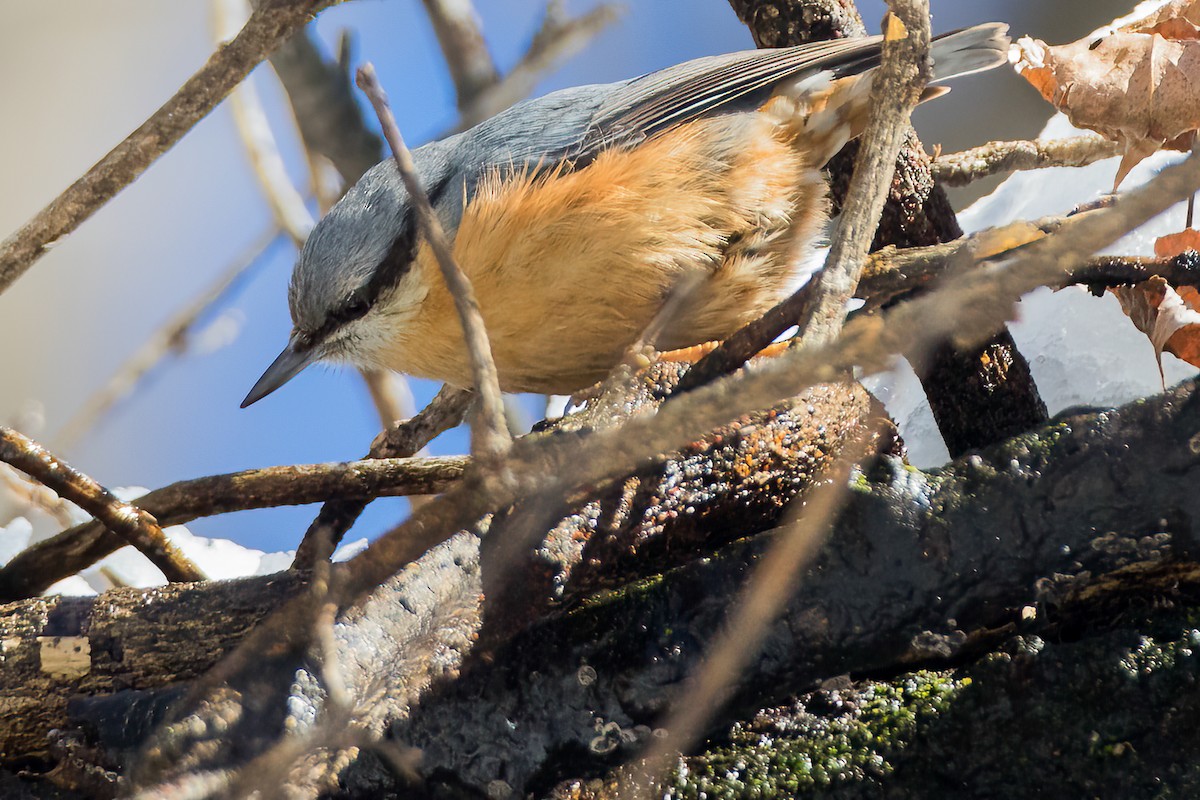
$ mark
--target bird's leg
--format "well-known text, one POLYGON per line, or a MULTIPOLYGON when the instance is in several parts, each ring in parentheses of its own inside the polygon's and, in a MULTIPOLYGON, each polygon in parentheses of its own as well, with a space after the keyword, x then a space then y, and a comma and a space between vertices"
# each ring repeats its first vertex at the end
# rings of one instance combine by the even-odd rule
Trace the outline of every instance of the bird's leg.
MULTIPOLYGON (((721 341, 710 341, 684 348, 659 352, 650 347, 631 348, 620 366, 634 370, 644 369, 659 361, 674 363, 685 363, 694 364, 717 348, 721 341)), ((566 410, 569 411, 599 397, 611 380, 611 376, 569 396, 566 410)), ((754 357, 776 357, 787 350, 790 341, 779 341, 771 344, 759 351, 754 357)))
MULTIPOLYGON (((718 347, 722 343, 718 341, 711 341, 685 348, 658 353, 656 358, 663 361, 681 363, 695 363, 718 347)), ((775 357, 786 351, 790 342, 786 340, 772 343, 755 354, 754 358, 763 357, 775 357)))

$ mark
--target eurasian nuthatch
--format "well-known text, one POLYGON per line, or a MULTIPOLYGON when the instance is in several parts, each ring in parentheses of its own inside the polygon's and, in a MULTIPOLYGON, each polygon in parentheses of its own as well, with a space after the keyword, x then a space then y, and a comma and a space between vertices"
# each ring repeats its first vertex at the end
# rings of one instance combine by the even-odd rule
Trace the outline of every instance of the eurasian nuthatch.
MULTIPOLYGON (((872 78, 881 58, 881 36, 752 51, 702 58, 622 82, 573 88, 521 103, 465 132, 424 146, 413 152, 419 175, 479 301, 503 390, 565 394, 591 385, 607 374, 646 327, 683 271, 703 270, 705 277, 657 341, 666 350, 724 338, 780 300, 789 290, 802 249, 811 245, 829 213, 821 167, 865 125, 872 78)), ((265 397, 315 360, 340 360, 470 386, 471 372, 458 316, 435 259, 417 231, 415 215, 392 159, 371 168, 313 230, 295 266, 288 294, 294 328, 287 347, 250 391, 242 406, 265 397)), ((1007 25, 986 24, 938 37, 930 46, 935 82, 990 68, 1007 60, 1007 25)))

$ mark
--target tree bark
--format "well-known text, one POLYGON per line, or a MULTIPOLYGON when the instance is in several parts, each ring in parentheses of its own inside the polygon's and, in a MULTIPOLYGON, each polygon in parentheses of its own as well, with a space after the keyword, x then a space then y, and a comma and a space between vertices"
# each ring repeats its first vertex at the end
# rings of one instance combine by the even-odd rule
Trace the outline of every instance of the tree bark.
MULTIPOLYGON (((1049 635, 1063 619, 1082 619, 1093 628, 1146 598, 1177 597, 1200 580, 1200 499, 1192 489, 1200 459, 1191 443, 1200 425, 1200 391, 1189 381, 1165 395, 1118 410, 1067 418, 929 474, 888 457, 858 481, 851 506, 740 686, 726 721, 848 674, 893 674, 970 659, 1019 631, 1049 635)), ((423 774, 481 791, 501 780, 518 792, 547 790, 566 777, 588 777, 633 752, 717 630, 745 575, 771 535, 744 538, 707 550, 695 547, 695 518, 679 525, 680 543, 673 547, 671 524, 651 549, 675 553, 674 568, 623 588, 615 578, 552 609, 508 642, 465 656, 479 628, 480 569, 477 536, 461 534, 403 573, 336 630, 337 658, 364 725, 424 750, 423 774)), ((233 644, 260 616, 300 585, 290 577, 143 591, 118 590, 95 599, 36 599, 6 606, 5 659, 0 668, 6 765, 37 763, 66 788, 81 792, 81 760, 98 769, 123 768, 136 749, 176 778, 195 769, 236 768, 274 745, 283 729, 301 733, 324 713, 318 663, 303 654, 267 654, 252 682, 139 743, 172 695, 146 696, 145 691, 182 686, 233 644)), ((348 770, 348 751, 331 751, 286 777, 313 792, 396 785, 371 758, 348 770)), ((660 496, 668 496, 679 474, 664 465, 660 496)), ((792 416, 770 436, 786 450, 792 416)), ((589 529, 585 515, 572 514, 561 526, 589 529)), ((738 477, 741 463, 716 461, 727 477, 738 477)), ((723 501, 738 506, 745 494, 734 489, 723 501)), ((718 474, 702 479, 719 487, 718 474)))

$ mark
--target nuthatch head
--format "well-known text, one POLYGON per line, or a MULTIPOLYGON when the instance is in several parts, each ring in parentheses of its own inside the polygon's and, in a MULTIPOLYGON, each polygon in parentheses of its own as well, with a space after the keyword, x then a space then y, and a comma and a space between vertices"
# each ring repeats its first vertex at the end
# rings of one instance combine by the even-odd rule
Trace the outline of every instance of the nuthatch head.
MULTIPOLYGON (((776 303, 792 289, 800 253, 813 243, 827 217, 826 188, 819 169, 865 125, 872 78, 880 60, 881 36, 707 57, 615 84, 576 87, 521 103, 467 131, 414 151, 416 169, 479 301, 503 390, 571 393, 602 379, 644 329, 682 273, 699 270, 704 277, 658 340, 667 349, 722 339, 776 303)), ((250 391, 242 407, 265 397, 315 360, 342 361, 470 386, 469 360, 457 315, 432 254, 417 232, 415 213, 391 159, 370 169, 314 228, 297 261, 288 293, 294 329, 287 347, 250 391)), ((931 43, 934 82, 994 67, 1007 60, 1007 25, 992 23, 941 36, 931 43)))

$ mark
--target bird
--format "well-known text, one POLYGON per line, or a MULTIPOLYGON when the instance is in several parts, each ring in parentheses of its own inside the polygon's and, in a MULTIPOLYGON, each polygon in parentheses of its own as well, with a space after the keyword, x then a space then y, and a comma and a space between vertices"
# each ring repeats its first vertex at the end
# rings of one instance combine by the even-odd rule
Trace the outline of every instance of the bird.
MULTIPOLYGON (((866 125, 872 82, 881 62, 881 35, 703 57, 622 82, 569 88, 522 102, 467 130, 414 150, 415 169, 478 300, 503 392, 574 394, 602 380, 643 332, 683 274, 701 275, 660 334, 655 345, 665 351, 724 339, 792 292, 803 253, 812 248, 828 218, 827 188, 820 169, 866 125)), ((370 168, 315 226, 297 258, 287 294, 294 327, 287 345, 245 397, 243 408, 276 390, 313 362, 343 362, 471 387, 470 358, 454 303, 431 250, 419 234, 416 214, 392 158, 370 168)), ((1008 60, 1007 24, 988 23, 937 36, 930 46, 933 83, 995 67, 1008 60)), ((930 85, 922 100, 949 90, 930 85)))

